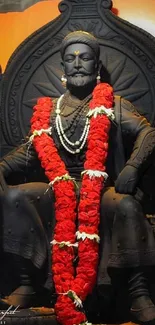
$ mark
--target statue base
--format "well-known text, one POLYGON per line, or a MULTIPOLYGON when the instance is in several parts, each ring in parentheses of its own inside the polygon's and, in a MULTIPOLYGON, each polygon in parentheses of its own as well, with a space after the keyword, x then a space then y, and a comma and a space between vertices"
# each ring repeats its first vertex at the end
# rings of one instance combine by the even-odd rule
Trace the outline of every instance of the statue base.
POLYGON ((55 314, 53 308, 40 307, 36 308, 20 309, 13 307, 9 306, 11 307, 7 309, 9 310, 0 310, 0 325, 17 325, 15 324, 24 325, 30 324, 33 325, 41 325, 39 324, 47 325, 45 324, 53 325, 57 325, 57 322, 55 314))

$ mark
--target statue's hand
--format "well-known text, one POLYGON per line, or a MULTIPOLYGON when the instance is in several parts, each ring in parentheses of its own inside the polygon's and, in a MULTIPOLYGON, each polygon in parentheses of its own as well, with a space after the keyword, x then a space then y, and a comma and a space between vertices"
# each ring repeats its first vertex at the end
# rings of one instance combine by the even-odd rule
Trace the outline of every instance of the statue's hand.
POLYGON ((125 166, 121 173, 119 175, 115 183, 115 191, 119 193, 128 194, 134 194, 134 193, 136 189, 137 184, 139 180, 139 176, 138 169, 132 166, 128 165, 126 166, 125 166))

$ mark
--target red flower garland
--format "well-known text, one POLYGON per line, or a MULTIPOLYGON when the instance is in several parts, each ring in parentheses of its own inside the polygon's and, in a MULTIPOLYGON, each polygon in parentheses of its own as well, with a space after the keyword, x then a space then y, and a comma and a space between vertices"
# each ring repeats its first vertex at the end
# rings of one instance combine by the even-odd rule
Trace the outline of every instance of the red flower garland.
MULTIPOLYGON (((76 241, 76 227, 75 223, 76 217, 76 208, 77 204, 73 181, 69 177, 66 181, 64 175, 68 174, 64 163, 60 157, 52 137, 45 133, 38 134, 37 131, 50 128, 50 116, 53 106, 51 98, 40 98, 37 104, 34 108, 34 113, 31 122, 31 131, 34 135, 33 139, 33 143, 46 175, 51 183, 52 181, 56 199, 55 208, 56 224, 54 234, 55 245, 53 245, 52 254, 52 268, 55 287, 58 298, 55 307, 58 321, 64 325, 77 325, 87 321, 85 314, 76 306, 76 302, 84 301, 88 294, 91 293, 96 281, 96 277, 98 262, 98 243, 95 238, 91 239, 89 235, 98 235, 98 229, 100 217, 100 196, 104 181, 104 177, 89 176, 87 170, 104 172, 106 159, 108 151, 108 136, 111 123, 105 114, 100 114, 90 119, 90 128, 87 141, 87 145, 86 160, 84 164, 84 168, 85 172, 82 179, 82 184, 80 194, 80 201, 78 209, 78 232, 82 236, 84 232, 85 237, 79 240, 78 247, 78 256, 79 260, 78 265, 75 270, 73 263, 75 257, 74 248, 76 241), (72 244, 67 246, 66 242, 72 244)), ((111 86, 105 83, 101 83, 94 88, 93 97, 89 104, 90 110, 103 105, 107 108, 113 107, 113 90, 111 86)))

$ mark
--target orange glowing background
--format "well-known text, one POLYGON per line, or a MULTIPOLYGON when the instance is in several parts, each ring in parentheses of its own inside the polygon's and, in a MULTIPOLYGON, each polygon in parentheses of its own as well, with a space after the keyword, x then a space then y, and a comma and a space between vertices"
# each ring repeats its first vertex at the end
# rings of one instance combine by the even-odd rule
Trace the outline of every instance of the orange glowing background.
MULTIPOLYGON (((0 14, 0 42, 1 46, 0 55, 0 64, 4 72, 8 60, 11 55, 18 45, 27 37, 36 30, 45 24, 52 20, 59 15, 58 4, 61 0, 49 0, 38 3, 23 12, 15 13, 8 13, 0 14)), ((113 0, 113 7, 117 9, 119 16, 144 29, 150 33, 155 36, 155 0, 117 0, 113 0)))

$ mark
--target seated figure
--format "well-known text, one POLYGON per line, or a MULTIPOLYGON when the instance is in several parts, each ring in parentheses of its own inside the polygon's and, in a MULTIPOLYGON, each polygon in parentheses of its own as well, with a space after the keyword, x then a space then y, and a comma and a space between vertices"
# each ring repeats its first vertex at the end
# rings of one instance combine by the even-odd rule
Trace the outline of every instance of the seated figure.
POLYGON ((100 82, 101 63, 99 59, 100 53, 99 44, 93 35, 83 31, 76 31, 67 35, 63 41, 61 48, 62 66, 64 70, 63 80, 66 84, 67 91, 58 99, 40 98, 34 108, 34 112, 31 122, 31 135, 27 143, 22 145, 1 159, 0 166, 1 172, 6 181, 10 175, 22 174, 28 176, 31 172, 36 174, 39 183, 29 183, 7 187, 2 181, 1 202, 3 229, 1 236, 3 243, 1 247, 2 255, 9 254, 22 278, 21 283, 14 287, 8 297, 0 302, 9 305, 31 306, 34 291, 43 289, 53 293, 53 281, 57 295, 56 310, 59 321, 63 324, 78 324, 86 322, 86 317, 81 307, 86 298, 92 291, 97 281, 97 288, 101 288, 104 296, 104 286, 111 283, 114 289, 119 291, 123 280, 128 290, 131 320, 145 324, 155 323, 155 307, 151 299, 147 281, 147 273, 155 263, 155 240, 151 226, 145 215, 146 211, 144 206, 145 194, 141 189, 140 185, 145 174, 152 162, 155 145, 155 129, 151 127, 148 121, 138 113, 133 105, 126 100, 118 96, 114 96, 112 87, 106 83, 100 82), (52 264, 51 260, 50 243, 52 237, 52 264))

